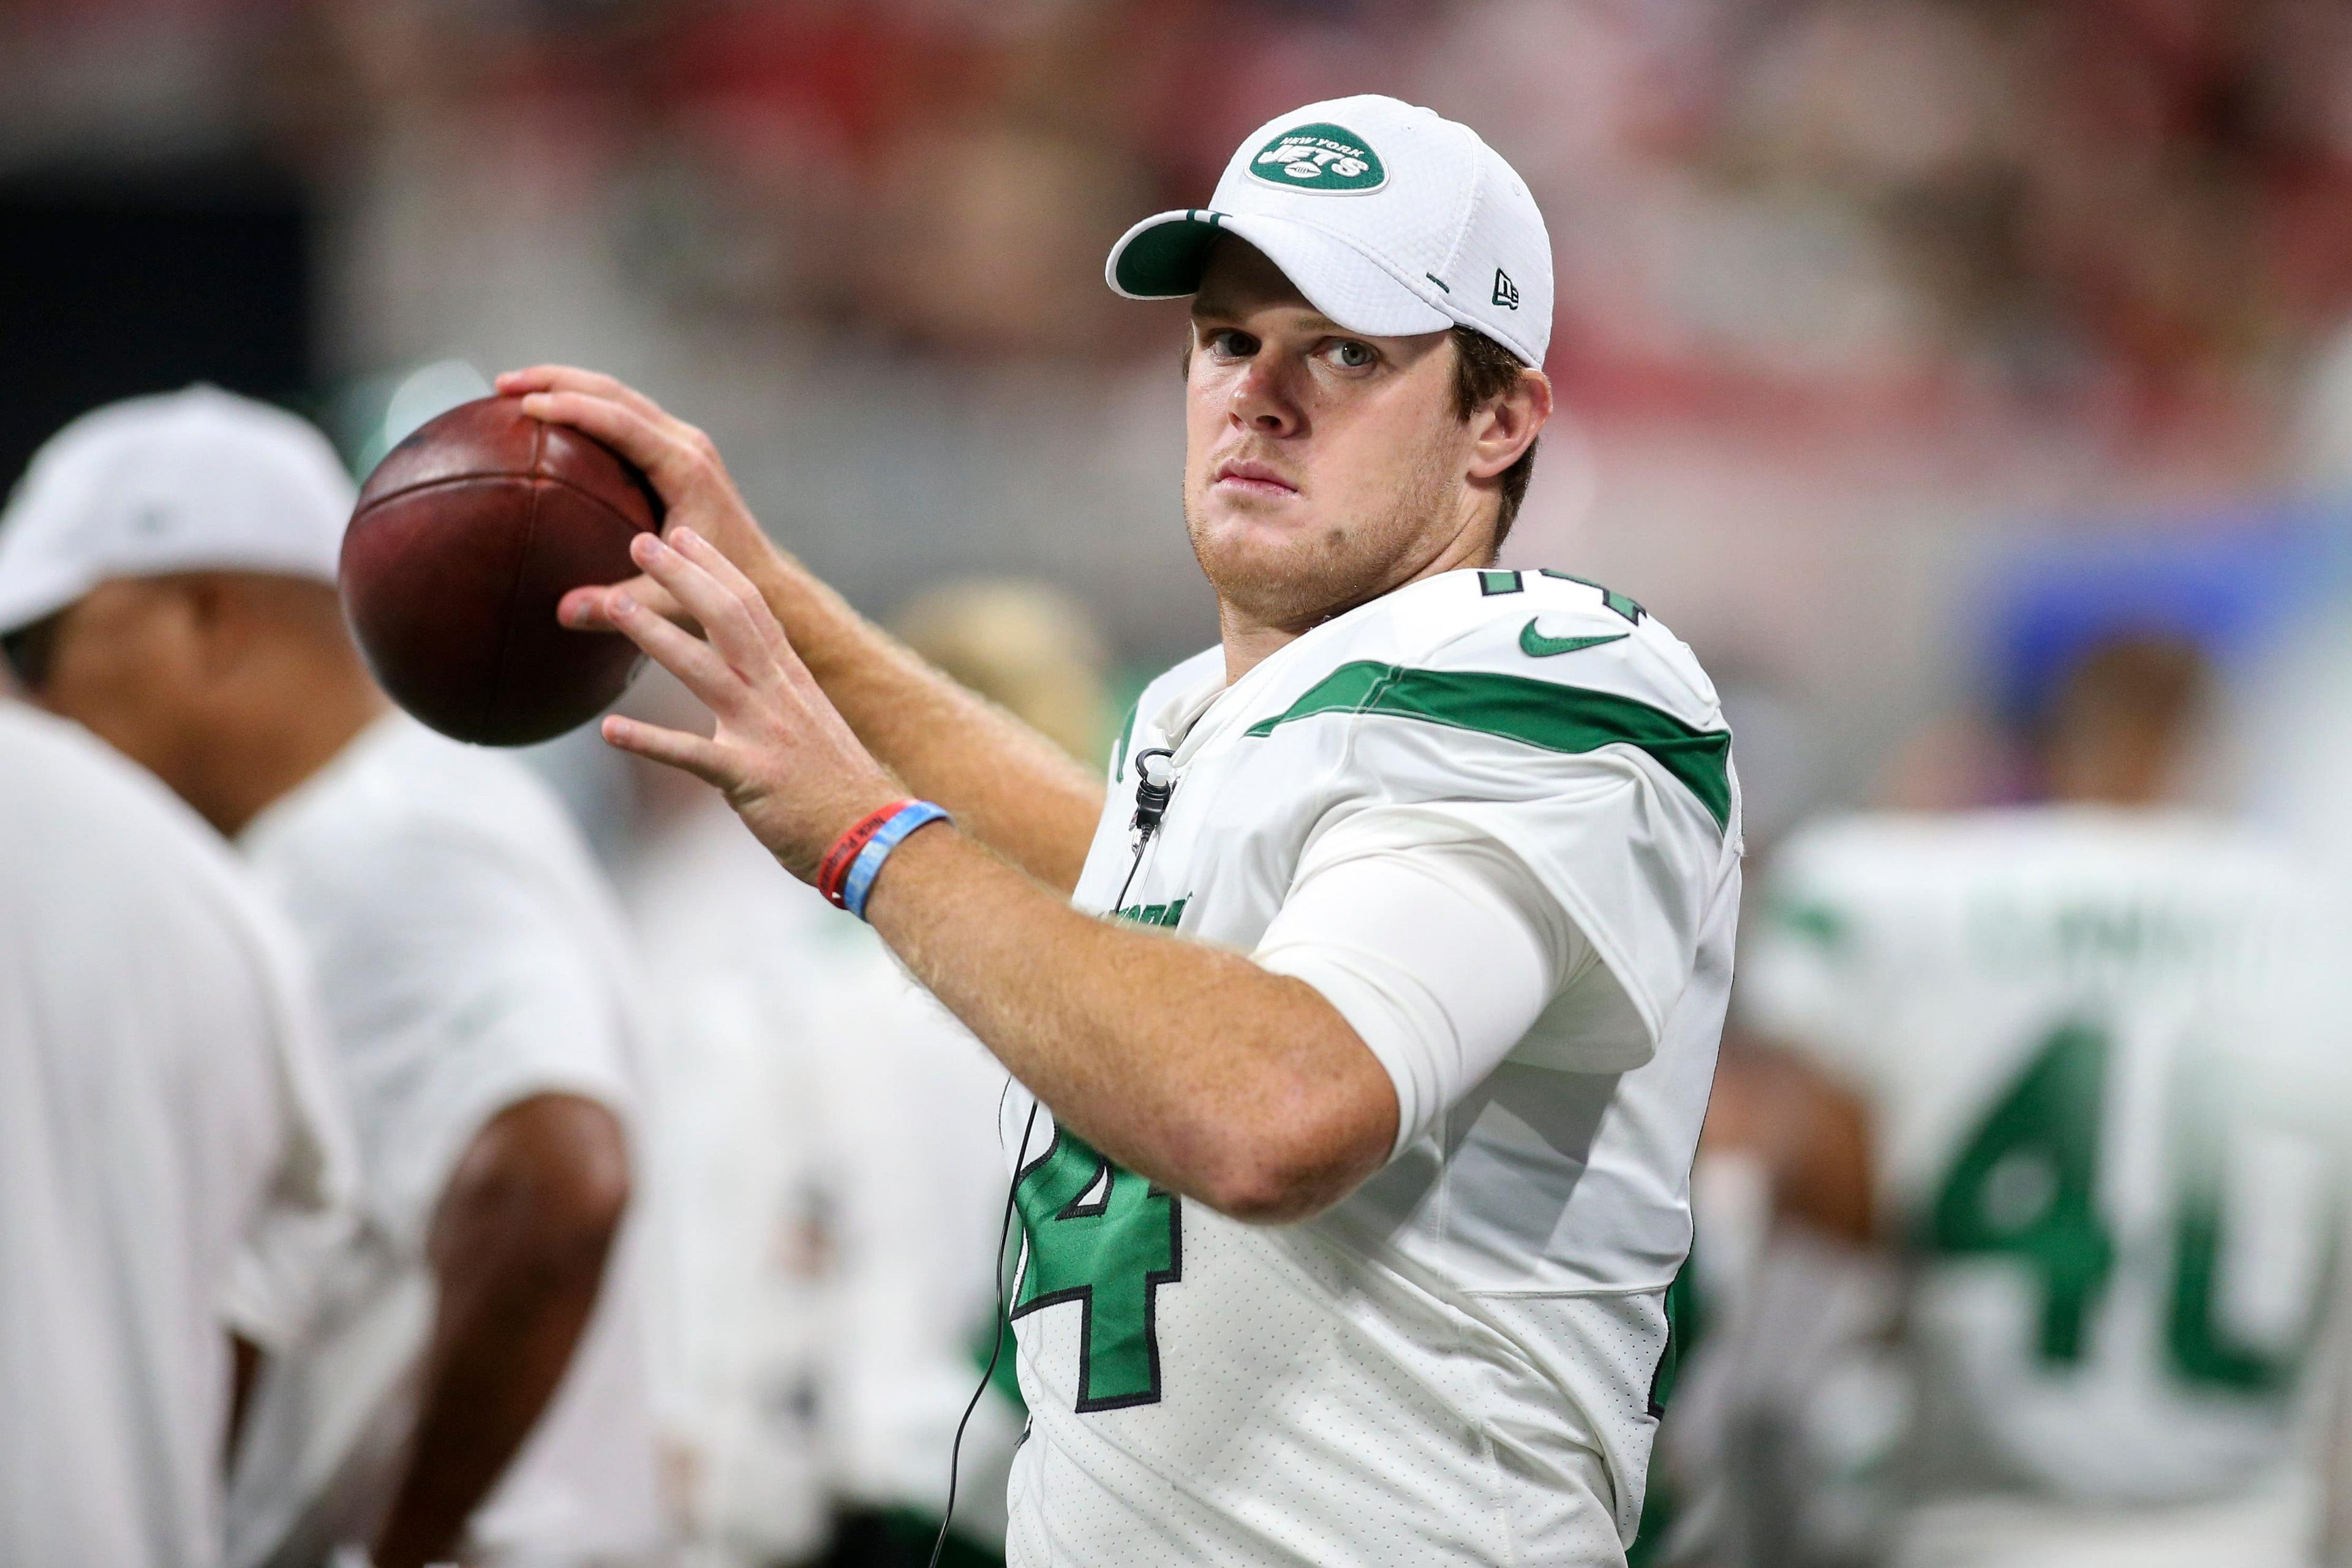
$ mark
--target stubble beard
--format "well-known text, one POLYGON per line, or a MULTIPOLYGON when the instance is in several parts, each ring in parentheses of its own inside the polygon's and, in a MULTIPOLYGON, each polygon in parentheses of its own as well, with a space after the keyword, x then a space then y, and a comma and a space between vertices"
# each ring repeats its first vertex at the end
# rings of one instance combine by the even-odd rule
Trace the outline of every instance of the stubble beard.
POLYGON ((1236 546, 1211 530, 1189 480, 1182 489, 1187 533, 1197 562, 1225 608, 1264 626, 1300 633, 1411 581, 1448 543, 1454 489, 1435 451, 1424 447, 1404 469, 1402 481, 1377 514, 1325 521, 1270 546, 1236 546))

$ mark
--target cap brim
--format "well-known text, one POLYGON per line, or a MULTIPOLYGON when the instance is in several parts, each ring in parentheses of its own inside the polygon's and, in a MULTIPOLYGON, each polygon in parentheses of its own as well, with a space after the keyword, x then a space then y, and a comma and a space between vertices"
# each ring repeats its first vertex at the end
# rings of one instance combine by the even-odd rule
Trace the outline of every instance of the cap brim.
POLYGON ((1150 300, 1185 297, 1196 292, 1219 234, 1234 234, 1267 256, 1316 309, 1344 329, 1371 336, 1408 336, 1446 330, 1455 318, 1428 301, 1381 263, 1345 240, 1306 224, 1266 216, 1190 209, 1160 214, 1131 227, 1110 250, 1105 279, 1114 291, 1129 299, 1150 300))
POLYGON ((89 574, 66 570, 35 568, 17 574, 0 571, 0 637, 12 636, 68 608, 96 585, 89 574))

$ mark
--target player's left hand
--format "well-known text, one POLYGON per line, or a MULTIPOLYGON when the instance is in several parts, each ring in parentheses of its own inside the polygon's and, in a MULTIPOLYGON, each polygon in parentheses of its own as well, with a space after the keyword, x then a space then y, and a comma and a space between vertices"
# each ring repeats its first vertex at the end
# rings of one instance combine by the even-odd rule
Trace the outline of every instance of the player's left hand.
MULTIPOLYGON (((641 470, 665 502, 665 535, 680 526, 691 527, 737 567, 754 579, 782 570, 784 559, 744 503, 711 439, 704 432, 668 413, 651 398, 611 375, 571 366, 548 364, 502 373, 496 381, 499 395, 520 398, 523 412, 533 417, 572 426, 617 451, 641 470)), ((636 602, 674 621, 686 621, 686 614, 660 584, 641 574, 625 584, 574 588, 564 596, 558 612, 563 625, 580 630, 615 630, 605 605, 615 586, 626 586, 636 602)))
POLYGON ((633 561, 699 626, 698 636, 645 605, 626 585, 610 593, 604 608, 613 625, 683 682, 716 715, 716 732, 707 738, 615 715, 603 721, 603 736, 615 747, 689 772, 719 788, 759 840, 795 876, 814 880, 821 858, 839 836, 868 813, 908 793, 870 755, 818 687, 763 598, 747 576, 691 527, 676 526, 664 540, 640 533, 632 544, 633 561))

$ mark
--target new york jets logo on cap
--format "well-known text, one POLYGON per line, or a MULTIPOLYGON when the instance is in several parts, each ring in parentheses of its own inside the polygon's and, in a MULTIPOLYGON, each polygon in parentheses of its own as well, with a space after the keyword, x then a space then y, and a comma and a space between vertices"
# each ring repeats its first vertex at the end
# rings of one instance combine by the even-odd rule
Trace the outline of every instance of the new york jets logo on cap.
POLYGON ((1338 193, 1362 193, 1384 185, 1388 174, 1380 157, 1362 138, 1337 124, 1317 121, 1285 131, 1264 144, 1249 162, 1251 176, 1280 188, 1338 193))

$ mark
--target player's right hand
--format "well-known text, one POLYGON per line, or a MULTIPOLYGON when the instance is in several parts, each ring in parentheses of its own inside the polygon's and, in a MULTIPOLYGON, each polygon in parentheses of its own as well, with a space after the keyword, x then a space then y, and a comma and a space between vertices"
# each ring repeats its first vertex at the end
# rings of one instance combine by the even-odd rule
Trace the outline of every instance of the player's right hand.
MULTIPOLYGON (((569 366, 541 365, 500 374, 496 382, 499 394, 522 398, 522 411, 532 417, 570 426, 614 448, 643 470, 666 505, 664 534, 688 526, 763 590, 785 566, 782 555, 767 538, 736 489, 712 441, 703 431, 669 415, 651 399, 608 374, 569 366)), ((614 593, 626 591, 636 604, 682 626, 695 626, 694 617, 650 576, 639 575, 618 584, 574 589, 559 605, 559 620, 576 630, 616 630, 609 602, 614 593)))

